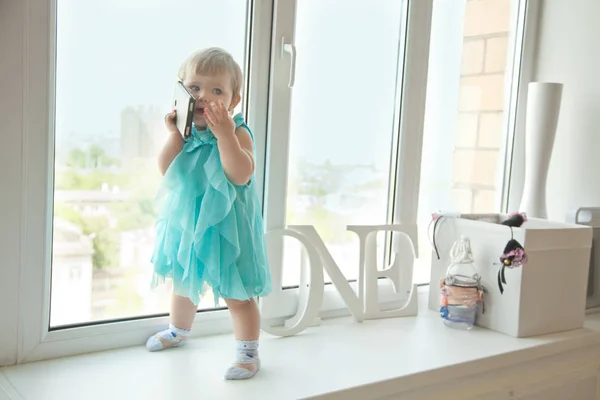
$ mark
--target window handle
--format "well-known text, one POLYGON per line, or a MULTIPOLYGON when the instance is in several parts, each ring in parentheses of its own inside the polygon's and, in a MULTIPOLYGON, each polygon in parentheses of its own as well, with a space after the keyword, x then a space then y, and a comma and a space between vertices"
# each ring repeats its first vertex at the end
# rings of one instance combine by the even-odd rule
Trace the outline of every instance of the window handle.
POLYGON ((290 73, 288 86, 291 88, 294 86, 295 80, 296 55, 296 46, 293 44, 285 43, 285 39, 286 38, 282 37, 281 50, 281 57, 283 58, 286 52, 290 54, 290 73))

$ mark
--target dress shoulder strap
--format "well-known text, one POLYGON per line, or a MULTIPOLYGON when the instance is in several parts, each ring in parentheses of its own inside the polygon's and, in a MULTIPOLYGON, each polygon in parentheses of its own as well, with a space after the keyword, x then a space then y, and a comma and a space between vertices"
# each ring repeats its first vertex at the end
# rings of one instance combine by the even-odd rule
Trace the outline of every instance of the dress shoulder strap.
POLYGON ((253 142, 254 142, 254 137, 253 133, 250 128, 249 128, 245 122, 241 113, 237 113, 233 118, 235 125, 236 129, 239 127, 244 127, 249 133, 251 137, 253 142))

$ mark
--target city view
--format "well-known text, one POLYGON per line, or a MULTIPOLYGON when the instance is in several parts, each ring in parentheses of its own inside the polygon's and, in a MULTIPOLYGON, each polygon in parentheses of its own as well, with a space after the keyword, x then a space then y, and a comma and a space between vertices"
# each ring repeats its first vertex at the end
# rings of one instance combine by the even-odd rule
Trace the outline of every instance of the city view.
POLYGON ((150 263, 154 233, 153 227, 156 217, 153 199, 161 179, 156 166, 156 155, 163 139, 162 114, 158 107, 130 107, 121 112, 121 131, 118 137, 108 135, 99 139, 96 143, 78 143, 79 147, 69 146, 69 138, 56 142, 57 151, 55 172, 52 324, 65 324, 90 320, 114 318, 130 315, 164 312, 168 309, 169 287, 150 293, 152 270, 150 263), (81 314, 73 313, 70 304, 81 304, 81 314))
MULTIPOLYGON (((156 166, 156 157, 164 139, 163 115, 158 107, 128 107, 122 111, 119 137, 107 135, 93 142, 70 146, 69 137, 58 140, 55 172, 52 319, 52 326, 95 320, 168 312, 171 287, 167 284, 151 291, 152 270, 151 259, 156 215, 154 199, 161 177, 156 166)), ((328 161, 320 165, 300 160, 295 166, 288 194, 288 224, 313 223, 348 278, 356 278, 358 269, 358 247, 353 234, 344 230, 348 220, 358 223, 373 221, 373 216, 387 207, 387 171, 378 171, 375 166, 345 165, 337 166, 328 161), (359 211, 360 218, 352 217, 359 211)), ((297 285, 299 278, 300 248, 291 242, 286 248, 284 285, 297 285)), ((206 296, 200 308, 213 308, 212 296, 206 296)))
MULTIPOLYGON (((168 283, 151 290, 152 272, 151 258, 156 214, 154 199, 161 178, 156 167, 156 157, 165 137, 162 117, 169 110, 176 73, 181 62, 194 50, 210 46, 224 47, 243 67, 247 58, 247 2, 232 0, 214 1, 178 0, 176 8, 167 0, 108 2, 60 0, 58 4, 54 220, 51 314, 51 326, 55 326, 168 312, 170 296, 168 283), (180 24, 178 10, 187 8, 204 10, 201 23, 180 24), (186 40, 171 41, 173 31, 186 40)), ((401 30, 401 2, 387 0, 374 10, 363 2, 350 2, 341 10, 336 1, 308 2, 299 7, 296 24, 296 43, 304 56, 297 66, 288 160, 288 190, 285 202, 288 224, 313 224, 323 238, 343 272, 350 278, 355 278, 358 270, 357 239, 345 229, 348 224, 385 222, 387 218, 396 89, 394 84, 398 66, 398 40, 401 30), (364 112, 373 116, 369 141, 360 130, 347 131, 340 122, 348 109, 344 102, 331 101, 322 95, 324 86, 344 99, 353 96, 356 90, 345 83, 370 66, 369 58, 355 60, 351 51, 343 52, 352 66, 344 71, 322 66, 342 62, 330 48, 341 44, 349 51, 355 45, 367 45, 366 36, 346 22, 360 17, 372 28, 368 37, 379 38, 379 47, 381 73, 371 83, 382 89, 377 99, 363 105, 364 112), (319 32, 329 31, 333 20, 339 27, 336 35, 323 36, 319 32), (343 151, 338 151, 341 136, 349 140, 343 151)), ((285 240, 283 285, 297 285, 300 277, 301 252, 297 243, 285 240)), ((199 306, 205 309, 215 307, 209 293, 199 306)))
MULTIPOLYGON (((155 162, 165 137, 163 117, 170 108, 177 68, 189 53, 202 47, 215 46, 226 48, 243 67, 248 57, 247 41, 248 1, 177 0, 177 8, 169 0, 92 1, 58 0, 54 206, 51 311, 51 327, 169 312, 170 292, 169 282, 151 290, 155 211, 154 197, 161 179, 155 162), (180 9, 202 9, 201 22, 180 24, 180 9), (174 31, 185 40, 172 41, 174 31)), ((376 5, 363 1, 321 0, 303 1, 296 11, 295 39, 298 55, 289 132, 270 132, 274 135, 289 135, 287 154, 287 195, 279 200, 286 208, 287 224, 313 224, 346 277, 355 279, 358 271, 358 240, 345 226, 353 224, 381 224, 389 221, 391 184, 397 179, 394 148, 398 133, 396 129, 399 72, 403 66, 401 43, 403 1, 383 0, 376 5), (355 29, 359 18, 364 29, 355 29)), ((430 250, 427 228, 432 211, 497 212, 504 170, 503 148, 507 132, 506 102, 510 58, 511 2, 507 0, 454 1, 434 0, 418 207, 419 259, 415 264, 413 282, 429 283, 430 250)), ((298 286, 303 256, 297 241, 284 240, 283 286, 298 286)), ((215 307, 210 292, 200 304, 201 310, 215 307)), ((385 235, 380 234, 378 244, 384 255, 385 235)))
MULTIPOLYGON (((161 177, 158 172, 156 158, 165 138, 163 117, 170 109, 178 67, 193 50, 209 46, 225 47, 243 66, 247 44, 246 37, 247 2, 232 0, 216 2, 200 0, 178 0, 176 6, 169 0, 129 1, 58 0, 57 7, 55 165, 53 244, 51 306, 51 326, 86 323, 92 321, 167 313, 170 305, 170 286, 168 281, 152 291, 152 266, 150 262, 154 239, 155 208, 154 200, 161 177), (181 24, 181 9, 203 10, 202 23, 181 24), (172 41, 174 33, 185 40, 172 41)), ((210 294, 199 308, 214 307, 210 294)))

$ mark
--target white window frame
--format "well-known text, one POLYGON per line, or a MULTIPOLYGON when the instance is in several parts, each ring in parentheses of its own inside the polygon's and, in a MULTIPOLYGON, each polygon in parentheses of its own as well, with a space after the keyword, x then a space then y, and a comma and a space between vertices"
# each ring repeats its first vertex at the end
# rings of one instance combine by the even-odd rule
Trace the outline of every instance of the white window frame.
MULTIPOLYGON (((395 202, 392 214, 392 223, 406 225, 411 231, 411 238, 418 250, 418 233, 417 222, 426 96, 433 0, 407 0, 407 8, 404 62, 398 84, 400 93, 394 125, 399 129, 398 146, 395 150, 396 162, 395 202)), ((286 199, 288 168, 286 154, 289 147, 289 131, 292 94, 287 85, 289 77, 289 58, 276 53, 284 38, 293 44, 295 27, 294 11, 297 1, 291 0, 276 6, 273 40, 273 50, 270 104, 272 117, 269 131, 278 133, 269 137, 268 148, 279 150, 279 154, 270 153, 270 163, 267 168, 269 185, 266 195, 267 211, 266 226, 269 231, 285 227, 286 204, 279 199, 286 199)), ((507 59, 510 70, 506 75, 506 130, 505 143, 501 151, 505 163, 499 170, 497 204, 498 211, 507 210, 514 168, 511 162, 521 146, 514 149, 514 141, 523 139, 516 133, 523 131, 523 124, 515 121, 518 115, 522 119, 524 103, 521 99, 525 87, 531 76, 531 67, 535 49, 535 28, 539 13, 539 0, 513 0, 517 3, 510 20, 511 28, 511 47, 515 51, 507 59)), ((274 293, 262 301, 263 318, 274 323, 279 323, 295 314, 299 304, 299 289, 282 289, 283 243, 279 240, 270 243, 269 253, 273 256, 270 260, 272 269, 274 293)), ((325 287, 321 317, 349 315, 349 311, 333 284, 325 287)), ((391 282, 387 280, 380 282, 380 297, 383 307, 401 306, 408 298, 413 271, 405 276, 411 280, 401 289, 407 289, 406 293, 395 294, 391 282)), ((351 282, 351 286, 356 293, 360 293, 356 282, 351 282)))
POLYGON ((525 176, 525 125, 528 83, 534 81, 535 77, 536 57, 538 42, 538 26, 541 15, 542 0, 522 0, 527 2, 523 8, 524 14, 522 44, 519 74, 515 76, 515 81, 519 83, 513 89, 516 93, 512 117, 509 121, 514 133, 512 140, 508 144, 510 151, 510 159, 506 159, 506 173, 508 182, 505 186, 505 195, 503 199, 503 203, 506 211, 518 209, 521 201, 525 176))
MULTIPOLYGON (((20 264, 18 285, 13 277, 14 292, 13 307, 18 310, 18 320, 14 327, 18 332, 18 340, 11 356, 5 364, 25 362, 121 347, 144 344, 147 337, 168 324, 168 317, 150 317, 119 322, 101 323, 78 327, 56 330, 49 330, 52 232, 54 152, 54 120, 56 51, 56 0, 26 0, 24 5, 23 76, 22 163, 22 190, 18 194, 22 196, 21 207, 20 264)), ((258 184, 262 189, 263 181, 260 171, 264 170, 266 127, 266 90, 260 90, 262 82, 267 82, 269 70, 264 60, 269 58, 273 0, 255 0, 248 3, 253 9, 250 43, 252 56, 246 58, 250 65, 249 87, 247 114, 256 136, 258 184)), ((232 328, 228 310, 197 312, 194 324, 194 335, 204 335, 231 332, 232 328)))
MULTIPOLYGON (((51 175, 53 117, 53 96, 55 40, 55 0, 23 0, 19 2, 8 2, 0 19, 4 32, 15 34, 0 37, 0 47, 6 55, 16 54, 12 62, 0 62, 0 79, 8 84, 0 93, 3 106, 0 124, 0 181, 3 185, 0 207, 0 249, 4 264, 0 270, 0 314, 2 321, 0 332, 0 366, 141 344, 168 320, 164 317, 144 319, 49 332, 49 223, 52 213, 49 200, 53 183, 51 175)), ((285 205, 276 199, 284 199, 286 194, 287 162, 284 150, 288 148, 289 119, 276 117, 289 114, 289 59, 278 56, 281 35, 293 37, 293 24, 285 24, 295 9, 295 0, 254 0, 254 21, 251 38, 248 118, 256 137, 258 171, 265 171, 265 175, 257 174, 257 184, 265 194, 266 228, 271 231, 285 225, 285 205), (264 82, 269 82, 269 91, 261 90, 264 82)), ((401 131, 398 153, 398 181, 395 187, 397 203, 394 208, 393 223, 416 224, 428 58, 432 0, 410 0, 406 40, 401 117, 396 123, 401 131)), ((522 141, 526 83, 532 79, 536 44, 536 26, 539 15, 540 0, 527 0, 522 53, 518 89, 519 100, 515 120, 515 145, 522 141)), ((230 331, 231 327, 227 311, 198 313, 195 329, 197 335, 230 331)), ((517 186, 524 169, 518 151, 522 146, 514 145, 513 164, 509 166, 511 173, 506 189, 517 186)), ((343 304, 330 285, 326 289, 325 308, 330 315, 343 314, 343 304)), ((277 310, 276 316, 294 315, 298 297, 290 290, 285 293, 288 298, 277 310)), ((519 190, 511 190, 505 201, 516 203, 519 190)))
POLYGON ((25 8, 25 1, 3 3, 0 15, 0 50, 2 57, 0 64, 0 103, 2 107, 0 111, 0 252, 2 256, 2 265, 0 269, 0 341, 0 365, 11 365, 17 363, 17 353, 19 332, 18 285, 20 271, 21 243, 22 174, 21 168, 22 160, 22 140, 21 135, 24 121, 22 109, 23 97, 23 85, 26 79, 21 56, 25 44, 23 34, 24 29, 22 16, 25 8))

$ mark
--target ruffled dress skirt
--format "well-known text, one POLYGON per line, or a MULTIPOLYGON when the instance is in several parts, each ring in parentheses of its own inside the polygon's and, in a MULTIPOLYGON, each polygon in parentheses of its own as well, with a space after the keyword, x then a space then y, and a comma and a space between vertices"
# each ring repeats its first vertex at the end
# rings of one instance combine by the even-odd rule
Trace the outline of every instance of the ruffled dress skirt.
MULTIPOLYGON (((219 298, 245 300, 268 295, 272 288, 264 238, 264 227, 258 195, 253 177, 249 184, 241 186, 232 184, 227 178, 221 163, 216 139, 210 130, 197 131, 194 126, 191 136, 185 142, 182 150, 167 170, 157 196, 159 215, 156 225, 156 237, 152 260, 154 267, 152 286, 156 286, 169 278, 173 281, 173 293, 189 298, 196 306, 205 292, 210 287, 217 305, 219 298)), ((234 117, 236 127, 243 126, 250 131, 239 114, 234 117)))

